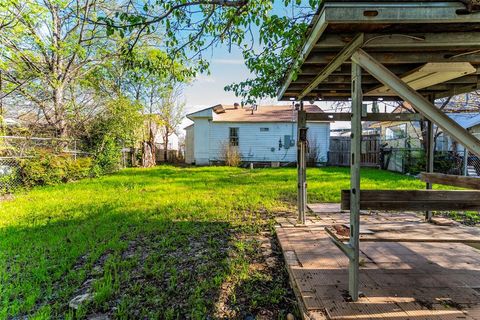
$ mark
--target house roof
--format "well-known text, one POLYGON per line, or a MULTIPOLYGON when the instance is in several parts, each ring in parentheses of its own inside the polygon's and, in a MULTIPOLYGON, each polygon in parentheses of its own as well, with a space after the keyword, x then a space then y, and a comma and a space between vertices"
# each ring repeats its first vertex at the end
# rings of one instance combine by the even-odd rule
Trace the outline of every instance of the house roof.
POLYGON ((476 112, 477 113, 446 113, 449 117, 455 121, 461 126, 466 129, 468 129, 480 124, 480 113, 476 112))
MULTIPOLYGON (((213 122, 289 122, 296 121, 297 115, 291 105, 279 105, 259 106, 252 111, 252 107, 243 107, 238 106, 236 109, 233 105, 220 104, 209 108, 210 112, 210 117, 213 122)), ((305 110, 310 113, 323 113, 322 109, 316 105, 304 105, 305 110)), ((204 117, 206 109, 204 109, 188 115, 186 116, 190 119, 198 117, 204 117)))

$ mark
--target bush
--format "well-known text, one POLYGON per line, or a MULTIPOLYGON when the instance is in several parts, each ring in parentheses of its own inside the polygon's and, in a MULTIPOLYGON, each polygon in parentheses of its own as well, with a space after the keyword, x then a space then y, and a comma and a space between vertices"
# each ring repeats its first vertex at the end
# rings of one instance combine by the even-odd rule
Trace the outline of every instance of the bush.
POLYGON ((241 162, 241 155, 237 146, 232 146, 228 143, 225 143, 222 147, 222 155, 225 162, 225 165, 235 167, 239 166, 241 162))
POLYGON ((113 138, 106 136, 101 146, 96 150, 95 155, 94 166, 92 171, 95 176, 98 176, 109 173, 112 173, 116 171, 120 168, 121 154, 121 147, 115 142, 113 138))
POLYGON ((56 155, 46 152, 41 152, 31 157, 33 158, 23 159, 20 163, 20 174, 23 185, 27 187, 30 187, 38 185, 52 185, 82 179, 90 176, 92 167, 92 160, 89 158, 80 158, 76 160, 72 159, 70 156, 56 155))
POLYGON ((19 181, 18 170, 15 168, 8 166, 0 166, 0 195, 13 192, 15 189, 19 187, 19 181))
MULTIPOLYGON (((446 151, 442 152, 436 151, 434 154, 434 171, 439 173, 452 174, 456 175, 461 173, 461 167, 462 159, 457 156, 455 152, 448 152, 446 151)), ((426 154, 424 150, 415 150, 413 151, 407 151, 405 158, 406 159, 405 172, 411 174, 415 175, 425 171, 426 167, 426 154)))
POLYGON ((133 146, 138 139, 141 131, 140 130, 143 126, 143 118, 141 112, 141 105, 124 97, 109 101, 106 105, 106 109, 102 114, 98 115, 94 121, 89 124, 88 130, 89 134, 84 139, 89 151, 94 155, 94 163, 93 174, 98 175, 115 172, 120 169, 121 157, 121 149, 125 146, 133 146))

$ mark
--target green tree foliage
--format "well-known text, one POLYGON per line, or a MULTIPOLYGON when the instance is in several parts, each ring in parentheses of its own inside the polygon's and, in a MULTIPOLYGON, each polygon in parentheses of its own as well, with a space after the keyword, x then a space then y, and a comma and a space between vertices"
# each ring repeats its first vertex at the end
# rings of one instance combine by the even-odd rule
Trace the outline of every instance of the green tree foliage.
POLYGON ((140 112, 142 106, 125 97, 119 97, 108 102, 106 106, 106 110, 93 121, 90 128, 90 135, 88 138, 89 145, 95 156, 95 165, 94 170, 95 174, 101 174, 116 171, 119 167, 120 163, 121 149, 125 146, 132 146, 138 139, 143 122, 143 118, 140 112))
POLYGON ((102 30, 97 26, 89 24, 80 17, 94 17, 108 5, 108 1, 96 1, 80 0, 71 2, 59 0, 38 1, 34 0, 2 0, 1 16, 16 17, 15 22, 0 32, 0 67, 5 84, 2 91, 12 93, 12 97, 27 110, 39 115, 39 120, 45 123, 54 134, 60 137, 67 137, 72 126, 71 121, 77 121, 89 113, 83 109, 87 104, 81 103, 85 95, 81 81, 89 72, 101 66, 103 62, 115 55, 115 39, 102 36, 102 30))
POLYGON ((29 114, 32 119, 41 125, 35 134, 84 139, 95 153, 96 162, 103 171, 112 171, 117 167, 120 147, 135 145, 141 137, 133 133, 139 128, 141 115, 148 108, 154 95, 158 95, 172 87, 172 83, 185 82, 192 77, 196 67, 194 62, 190 63, 180 59, 174 59, 158 46, 162 41, 161 32, 143 32, 134 28, 113 33, 100 24, 92 22, 113 12, 118 12, 122 2, 102 0, 97 1, 83 0, 70 1, 56 0, 35 1, 0 0, 0 72, 4 84, 0 90, 8 95, 10 100, 6 107, 14 109, 18 113, 29 114))
POLYGON ((157 33, 146 33, 124 32, 106 36, 106 28, 98 24, 90 23, 98 17, 117 10, 122 2, 102 0, 97 1, 83 0, 70 1, 56 0, 35 1, 0 0, 0 69, 4 85, 2 91, 10 94, 11 106, 22 113, 29 113, 47 128, 41 133, 66 138, 84 132, 90 121, 103 111, 105 105, 109 100, 124 97, 140 102, 143 92, 138 88, 151 81, 164 82, 168 79, 183 81, 190 76, 190 68, 183 66, 181 62, 173 60, 155 45, 162 41, 157 33), (2 17, 15 18, 13 24, 2 23, 2 17), (133 41, 137 44, 130 50, 128 44, 133 41))
MULTIPOLYGON (((307 33, 307 28, 322 0, 314 0, 304 1, 280 0, 274 5, 274 1, 268 0, 247 1, 203 0, 196 1, 170 0, 152 2, 143 0, 136 0, 132 5, 120 7, 118 11, 99 17, 97 22, 106 26, 109 34, 123 34, 136 30, 137 34, 152 32, 157 28, 165 30, 162 46, 168 54, 176 58, 185 59, 189 58, 196 59, 197 67, 196 71, 206 71, 209 63, 202 55, 207 49, 221 43, 230 47, 234 45, 241 47, 247 66, 253 74, 253 78, 225 87, 244 98, 245 102, 252 102, 257 99, 274 96, 289 67, 297 55, 307 33)), ((135 41, 131 41, 128 46, 135 47, 135 41)))

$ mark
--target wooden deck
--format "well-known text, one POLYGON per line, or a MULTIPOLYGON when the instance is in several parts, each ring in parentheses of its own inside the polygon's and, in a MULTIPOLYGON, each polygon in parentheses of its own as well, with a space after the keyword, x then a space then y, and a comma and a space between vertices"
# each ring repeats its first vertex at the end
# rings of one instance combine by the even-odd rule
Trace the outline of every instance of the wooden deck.
MULTIPOLYGON (((480 250, 461 243, 423 242, 361 242, 361 269, 360 273, 362 297, 355 303, 348 301, 348 259, 333 243, 326 232, 324 227, 347 224, 349 216, 330 204, 329 209, 336 213, 326 213, 326 207, 311 204, 310 209, 323 213, 308 216, 307 226, 295 226, 295 217, 282 217, 277 219, 277 235, 287 264, 291 282, 305 318, 316 319, 473 319, 480 320, 480 250)), ((404 221, 409 224, 422 219, 414 214, 391 215, 379 214, 374 216, 362 216, 362 222, 379 223, 404 221)), ((365 234, 369 234, 369 230, 361 230, 365 234)), ((459 228, 454 225, 449 228, 459 228)))

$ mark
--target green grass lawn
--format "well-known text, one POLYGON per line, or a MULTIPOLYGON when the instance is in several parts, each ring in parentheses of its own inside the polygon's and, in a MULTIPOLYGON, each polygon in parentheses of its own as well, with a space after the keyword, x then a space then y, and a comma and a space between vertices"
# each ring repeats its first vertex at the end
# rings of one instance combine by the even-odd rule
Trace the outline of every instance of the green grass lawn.
MULTIPOLYGON (((210 317, 245 317, 248 313, 261 318, 282 318, 288 312, 294 312, 294 298, 287 284, 287 278, 281 264, 266 264, 265 247, 272 247, 270 255, 279 256, 273 235, 273 217, 275 213, 294 210, 296 190, 296 172, 294 168, 258 169, 252 170, 222 167, 182 168, 162 166, 151 169, 129 169, 110 176, 50 187, 41 187, 15 196, 14 200, 0 202, 0 319, 27 316, 33 319, 62 318, 82 318, 94 314, 103 314, 122 319, 132 318, 203 319, 210 317), (86 293, 91 295, 76 312, 68 306, 73 297, 86 293)), ((316 168, 308 170, 308 201, 339 202, 341 190, 349 187, 348 168, 316 168)), ((424 189, 423 182, 402 175, 371 169, 362 170, 362 187, 368 189, 424 189)))

